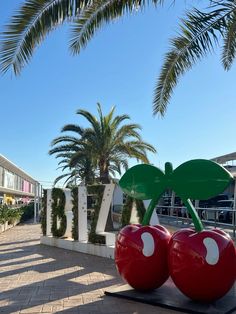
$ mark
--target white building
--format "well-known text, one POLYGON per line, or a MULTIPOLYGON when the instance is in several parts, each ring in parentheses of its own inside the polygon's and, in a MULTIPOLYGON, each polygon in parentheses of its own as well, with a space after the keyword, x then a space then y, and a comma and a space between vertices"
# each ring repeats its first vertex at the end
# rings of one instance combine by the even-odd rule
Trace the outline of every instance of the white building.
POLYGON ((13 205, 20 203, 28 203, 32 199, 38 198, 40 194, 40 185, 38 181, 37 181, 24 171, 9 160, 7 158, 0 154, 0 204, 4 204, 13 205))
MULTIPOLYGON (((235 182, 236 178, 236 152, 232 153, 216 157, 210 160, 217 162, 226 168, 233 176, 234 178, 234 182, 232 182, 225 192, 227 195, 228 193, 229 198, 234 198, 235 201, 234 202, 236 206, 236 186, 235 182)), ((234 208, 236 207, 235 205, 234 208)))

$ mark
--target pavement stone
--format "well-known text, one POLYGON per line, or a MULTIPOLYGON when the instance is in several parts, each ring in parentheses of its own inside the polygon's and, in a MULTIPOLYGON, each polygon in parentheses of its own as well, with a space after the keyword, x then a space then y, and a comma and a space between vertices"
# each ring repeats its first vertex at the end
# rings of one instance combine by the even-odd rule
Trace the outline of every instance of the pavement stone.
POLYGON ((173 314, 178 312, 149 305, 116 298, 104 295, 104 291, 108 288, 114 288, 123 284, 117 273, 113 260, 108 259, 65 250, 57 248, 46 246, 40 244, 41 229, 39 224, 28 223, 26 224, 21 224, 5 232, 0 235, 0 313, 12 314, 59 313, 64 314, 68 313, 89 314, 152 314, 156 313, 161 314, 173 314))

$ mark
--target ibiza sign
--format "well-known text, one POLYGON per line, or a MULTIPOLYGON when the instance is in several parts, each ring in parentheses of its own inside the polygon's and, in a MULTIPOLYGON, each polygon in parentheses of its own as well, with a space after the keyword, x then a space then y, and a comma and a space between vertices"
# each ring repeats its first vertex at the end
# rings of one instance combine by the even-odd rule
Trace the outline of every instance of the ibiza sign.
MULTIPOLYGON (((72 231, 74 226, 78 231, 77 237, 79 242, 87 242, 89 233, 88 228, 87 205, 87 199, 88 191, 86 186, 77 186, 76 191, 77 195, 73 197, 72 193, 70 189, 48 189, 46 193, 46 236, 62 237, 67 238, 73 238, 72 231), (79 200, 76 203, 75 199, 79 200), (77 218, 75 220, 75 213, 77 218)), ((115 245, 115 235, 111 232, 105 232, 105 228, 112 202, 112 199, 115 186, 114 184, 109 184, 102 186, 97 186, 103 189, 100 205, 100 209, 96 221, 95 231, 97 235, 103 235, 106 239, 106 245, 115 245)), ((96 199, 96 192, 93 193, 96 199)))

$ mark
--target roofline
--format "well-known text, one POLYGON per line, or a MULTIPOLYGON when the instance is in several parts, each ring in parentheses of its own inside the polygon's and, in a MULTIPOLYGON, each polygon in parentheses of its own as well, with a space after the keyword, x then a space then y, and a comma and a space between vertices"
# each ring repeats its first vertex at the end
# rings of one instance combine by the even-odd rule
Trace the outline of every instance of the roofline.
POLYGON ((32 183, 39 182, 36 180, 28 174, 22 169, 8 159, 4 156, 1 153, 0 155, 0 166, 2 166, 8 170, 15 173, 15 174, 20 176, 24 179, 28 180, 32 183))
POLYGON ((236 160, 236 152, 234 152, 232 153, 216 157, 211 159, 211 161, 214 161, 220 164, 224 164, 225 162, 230 161, 236 160))

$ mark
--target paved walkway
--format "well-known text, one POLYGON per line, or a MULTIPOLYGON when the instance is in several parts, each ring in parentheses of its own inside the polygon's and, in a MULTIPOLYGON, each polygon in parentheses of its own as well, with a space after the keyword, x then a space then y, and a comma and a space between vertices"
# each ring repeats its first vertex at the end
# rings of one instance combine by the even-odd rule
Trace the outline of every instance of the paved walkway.
POLYGON ((167 310, 152 306, 116 298, 104 295, 104 291, 109 287, 115 287, 123 283, 117 274, 114 263, 112 260, 40 245, 39 241, 40 235, 40 225, 27 224, 18 226, 1 234, 0 235, 0 313, 45 313, 63 313, 98 314, 103 313, 112 314, 116 313, 123 314, 152 314, 156 313, 161 314, 176 314, 177 312, 167 310))

